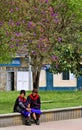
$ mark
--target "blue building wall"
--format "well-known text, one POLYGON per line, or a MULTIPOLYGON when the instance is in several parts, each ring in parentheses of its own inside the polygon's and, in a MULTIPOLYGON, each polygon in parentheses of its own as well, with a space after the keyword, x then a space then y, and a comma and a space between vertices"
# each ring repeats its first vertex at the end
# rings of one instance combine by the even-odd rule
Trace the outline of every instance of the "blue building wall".
MULTIPOLYGON (((78 85, 74 86, 69 87, 71 86, 65 86, 63 87, 59 86, 61 87, 53 86, 53 74, 51 73, 47 70, 46 71, 46 87, 41 87, 38 89, 43 90, 55 90, 60 91, 58 90, 62 91, 60 90, 68 91, 72 91, 81 90, 82 88, 82 76, 81 76, 78 78, 77 78, 76 82, 77 80, 77 84, 78 85)), ((69 83, 69 80, 68 81, 69 83)))

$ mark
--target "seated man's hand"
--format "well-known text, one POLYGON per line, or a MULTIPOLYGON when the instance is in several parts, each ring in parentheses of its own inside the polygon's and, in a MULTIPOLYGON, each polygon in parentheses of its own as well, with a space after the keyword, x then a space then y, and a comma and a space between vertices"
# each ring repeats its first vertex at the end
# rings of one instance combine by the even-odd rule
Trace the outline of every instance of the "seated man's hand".
POLYGON ((26 110, 30 112, 31 110, 31 108, 26 108, 26 110))

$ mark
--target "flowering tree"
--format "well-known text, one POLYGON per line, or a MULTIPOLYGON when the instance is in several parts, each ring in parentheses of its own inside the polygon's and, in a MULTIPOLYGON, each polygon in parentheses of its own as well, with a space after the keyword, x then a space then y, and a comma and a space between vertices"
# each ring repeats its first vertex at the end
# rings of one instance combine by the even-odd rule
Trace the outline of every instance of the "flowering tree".
POLYGON ((12 11, 13 10, 15 7, 17 12, 17 10, 16 5, 13 6, 13 4, 11 0, 0 0, 0 15, 1 13, 0 18, 0 63, 9 63, 12 58, 13 56, 14 58, 17 48, 17 38, 15 41, 13 38, 14 33, 16 36, 16 32, 13 30, 16 30, 16 24, 14 27, 14 22, 16 21, 17 13, 15 17, 15 13, 12 18, 12 11), (13 9, 11 8, 13 7, 13 9), (12 19, 13 17, 13 21, 12 19))
POLYGON ((79 73, 77 68, 80 62, 81 46, 81 36, 80 38, 81 32, 80 26, 81 21, 81 17, 80 8, 82 4, 78 7, 80 1, 76 1, 76 4, 74 1, 70 0, 62 0, 64 1, 58 0, 12 0, 3 0, 3 3, 1 0, 1 11, 3 15, 2 15, 0 20, 1 32, 4 35, 2 41, 3 44, 8 46, 8 50, 14 54, 19 50, 21 50, 22 45, 23 46, 27 49, 27 53, 30 58, 30 63, 32 67, 33 81, 33 86, 34 88, 38 88, 39 84, 39 80, 40 74, 41 69, 44 64, 51 64, 50 71, 57 73, 67 69, 72 70, 75 74, 79 73))

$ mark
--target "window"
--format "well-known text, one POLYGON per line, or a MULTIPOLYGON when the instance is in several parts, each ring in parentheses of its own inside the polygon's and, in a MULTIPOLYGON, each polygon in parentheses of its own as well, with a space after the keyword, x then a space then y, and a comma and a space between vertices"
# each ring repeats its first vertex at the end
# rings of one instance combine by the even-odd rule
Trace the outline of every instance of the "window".
POLYGON ((6 67, 6 71, 8 72, 11 71, 9 72, 14 72, 14 68, 12 67, 6 67))
POLYGON ((18 68, 18 71, 28 71, 30 69, 27 67, 22 67, 18 68))
POLYGON ((69 71, 64 71, 62 74, 62 80, 69 80, 69 71))

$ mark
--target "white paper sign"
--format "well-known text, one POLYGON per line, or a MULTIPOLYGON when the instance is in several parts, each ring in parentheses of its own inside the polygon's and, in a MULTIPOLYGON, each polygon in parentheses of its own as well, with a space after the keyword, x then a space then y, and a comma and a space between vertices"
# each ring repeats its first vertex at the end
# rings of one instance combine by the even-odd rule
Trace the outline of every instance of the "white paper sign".
POLYGON ((70 80, 73 80, 75 77, 76 76, 72 73, 70 73, 70 80))

